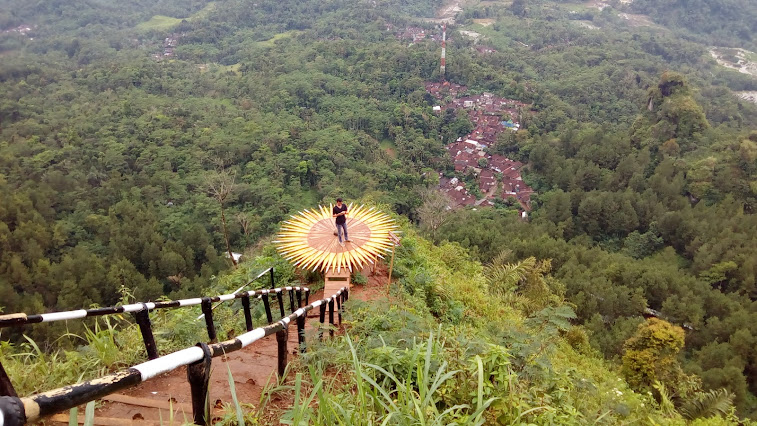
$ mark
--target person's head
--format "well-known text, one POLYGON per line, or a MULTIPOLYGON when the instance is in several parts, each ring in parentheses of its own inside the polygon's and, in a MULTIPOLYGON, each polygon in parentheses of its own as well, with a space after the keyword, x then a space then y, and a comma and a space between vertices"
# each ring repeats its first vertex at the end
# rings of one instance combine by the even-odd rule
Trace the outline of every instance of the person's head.
POLYGON ((342 203, 342 198, 337 198, 336 201, 337 205, 341 205, 342 203))

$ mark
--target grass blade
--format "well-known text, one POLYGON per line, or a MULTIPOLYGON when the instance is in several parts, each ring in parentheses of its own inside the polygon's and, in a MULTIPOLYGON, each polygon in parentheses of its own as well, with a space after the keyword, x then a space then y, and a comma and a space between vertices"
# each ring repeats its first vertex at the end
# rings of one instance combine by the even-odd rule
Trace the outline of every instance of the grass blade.
POLYGON ((429 335, 424 361, 423 376, 421 385, 421 389, 426 390, 428 387, 429 373, 431 362, 431 358, 433 346, 433 331, 429 335))
POLYGON ((366 407, 367 402, 365 397, 365 393, 363 389, 364 384, 363 382, 361 364, 357 355, 356 349, 352 343, 351 338, 346 334, 345 338, 348 342, 352 357, 353 365, 355 369, 357 393, 360 399, 361 407, 366 407))
POLYGON ((475 359, 477 363, 478 373, 478 378, 477 401, 477 408, 480 408, 483 402, 483 369, 482 360, 480 356, 476 354, 475 359))
POLYGON ((396 405, 386 390, 368 375, 363 372, 361 374, 364 380, 370 383, 384 398, 384 399, 389 405, 388 405, 383 401, 379 399, 378 402, 388 411, 390 411, 389 404, 393 410, 397 410, 398 409, 396 405))
POLYGON ((70 409, 69 416, 69 426, 78 426, 78 407, 74 407, 70 409))
POLYGON ((94 426, 95 408, 95 401, 91 401, 86 405, 85 410, 85 417, 83 425, 86 426, 94 426))
POLYGON ((235 385, 229 364, 227 362, 228 380, 231 394, 233 402, 235 407, 237 420, 239 425, 245 425, 244 416, 240 404, 239 404, 235 388, 235 385))
POLYGON ((501 398, 497 397, 493 397, 486 401, 470 416, 474 418, 474 422, 471 423, 478 426, 485 424, 485 419, 480 418, 485 410, 495 401, 501 398))
POLYGON ((381 426, 385 426, 387 425, 389 421, 392 417, 394 413, 389 413, 382 423, 381 422, 381 426))

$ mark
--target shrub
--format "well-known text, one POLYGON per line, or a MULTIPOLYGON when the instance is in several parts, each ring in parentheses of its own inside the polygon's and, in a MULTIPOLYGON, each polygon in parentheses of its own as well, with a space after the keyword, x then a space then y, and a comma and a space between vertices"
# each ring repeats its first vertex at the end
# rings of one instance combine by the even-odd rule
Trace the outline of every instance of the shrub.
POLYGON ((366 277, 361 273, 357 271, 352 274, 351 281, 352 284, 361 285, 366 285, 368 281, 366 277))

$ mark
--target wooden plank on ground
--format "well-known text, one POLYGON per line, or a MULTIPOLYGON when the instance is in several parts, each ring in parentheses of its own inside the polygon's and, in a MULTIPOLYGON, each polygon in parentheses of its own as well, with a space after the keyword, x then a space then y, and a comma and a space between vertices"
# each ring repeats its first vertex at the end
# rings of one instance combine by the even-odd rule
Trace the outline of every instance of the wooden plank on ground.
MULTIPOLYGON (((94 421, 94 425, 103 426, 129 426, 133 425, 146 426, 161 426, 161 423, 156 421, 138 420, 137 421, 128 419, 115 418, 99 417, 95 416, 94 421)), ((68 414, 57 414, 50 417, 49 420, 61 423, 68 424, 70 418, 68 414)), ((85 419, 84 415, 78 415, 78 423, 83 424, 85 419)))
POLYGON ((119 394, 112 394, 102 398, 103 400, 111 402, 117 402, 131 405, 177 411, 183 411, 188 413, 192 413, 192 408, 191 404, 183 403, 173 403, 169 401, 135 397, 119 394))

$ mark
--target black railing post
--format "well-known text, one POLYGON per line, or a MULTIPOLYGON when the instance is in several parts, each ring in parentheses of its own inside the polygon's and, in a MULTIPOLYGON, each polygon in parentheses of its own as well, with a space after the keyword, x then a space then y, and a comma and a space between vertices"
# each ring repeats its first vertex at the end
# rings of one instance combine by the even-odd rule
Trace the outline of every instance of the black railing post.
POLYGON ((294 312, 296 308, 295 307, 294 294, 294 290, 292 289, 293 290, 289 290, 290 311, 290 313, 293 313, 294 312))
POLYGON ((271 324, 273 320, 269 301, 268 294, 263 294, 262 297, 267 318, 268 324, 271 324))
POLYGON ((251 316, 250 303, 250 299, 249 294, 244 294, 241 299, 242 299, 243 310, 245 318, 246 330, 249 331, 253 330, 253 325, 251 316))
POLYGON ((270 279, 271 289, 275 288, 274 273, 274 272, 273 268, 270 268, 270 279))
POLYGON ((190 383, 194 425, 206 425, 210 424, 209 417, 210 410, 209 397, 209 383, 212 359, 210 350, 207 344, 203 343, 197 344, 203 351, 204 355, 203 359, 187 366, 187 378, 190 383))
POLYGON ((202 311, 204 315, 209 341, 216 344, 217 340, 216 332, 213 320, 212 305, 211 298, 207 297, 203 297, 201 303, 202 311))
POLYGON ((299 351, 302 353, 304 353, 306 349, 305 334, 305 318, 307 314, 305 313, 297 318, 298 341, 299 351))
POLYGON ((329 319, 330 329, 329 331, 330 337, 334 337, 334 298, 333 298, 329 300, 329 319))
POLYGON ((309 290, 308 290, 306 291, 305 292, 305 305, 309 305, 309 290))
POLYGON ((139 326, 145 346, 148 358, 151 360, 158 358, 159 356, 156 343, 154 337, 151 326, 148 309, 143 304, 143 309, 135 313, 135 319, 139 326))
POLYGON ((323 303, 320 306, 320 310, 319 319, 320 323, 318 335, 319 339, 319 341, 322 340, 324 323, 325 321, 326 305, 327 304, 323 303))
POLYGON ((341 327, 342 321, 342 304, 341 300, 342 298, 344 293, 343 293, 338 296, 337 296, 336 300, 338 319, 338 323, 341 327))
POLYGON ((287 363, 287 348, 288 332, 287 328, 283 328, 282 330, 276 333, 276 338, 278 346, 278 375, 281 380, 284 376, 287 363))
POLYGON ((8 396, 0 396, 0 415, 3 419, 5 426, 20 426, 25 425, 27 420, 24 405, 19 398, 8 396))
POLYGON ((301 288, 296 292, 297 302, 297 307, 300 308, 302 307, 302 294, 303 290, 301 288))
POLYGON ((349 300, 349 289, 347 288, 345 288, 344 296, 345 296, 344 300, 346 301, 349 300))
POLYGON ((13 397, 18 397, 16 392, 9 377, 0 362, 0 397, 4 396, 13 397))
POLYGON ((276 292, 281 315, 282 318, 286 315, 285 312, 283 301, 283 291, 284 290, 276 292))

